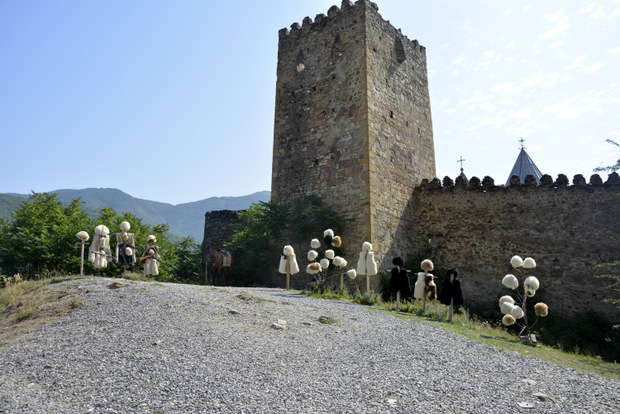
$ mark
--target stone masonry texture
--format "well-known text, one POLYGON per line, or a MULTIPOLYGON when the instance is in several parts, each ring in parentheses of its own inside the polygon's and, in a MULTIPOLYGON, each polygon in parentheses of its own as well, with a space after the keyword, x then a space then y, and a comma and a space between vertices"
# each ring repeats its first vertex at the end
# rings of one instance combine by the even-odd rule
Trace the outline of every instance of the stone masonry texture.
MULTIPOLYGON (((620 249, 620 180, 615 172, 605 181, 595 173, 588 184, 581 175, 575 176, 571 186, 567 177, 561 174, 555 182, 548 176, 543 176, 539 186, 532 180, 513 180, 509 186, 495 186, 492 178, 444 178, 443 183, 436 177, 434 149, 425 49, 415 40, 410 40, 380 16, 376 4, 363 0, 352 2, 346 0, 313 19, 308 17, 279 32, 272 175, 272 201, 279 204, 295 204, 309 195, 319 196, 345 219, 346 227, 342 235, 348 267, 354 267, 364 241, 372 242, 381 274, 392 269, 391 259, 397 255, 406 259, 430 258, 435 264, 434 276, 441 281, 449 267, 458 267, 466 302, 496 302, 500 296, 509 292, 500 283, 504 275, 511 272, 523 280, 525 275, 513 270, 508 262, 513 255, 535 258, 538 267, 530 273, 539 278, 541 286, 534 301, 543 299, 553 312, 566 313, 591 308, 618 319, 618 310, 602 300, 613 294, 607 287, 609 281, 593 277, 601 272, 596 265, 617 260, 620 249)), ((211 212, 206 214, 204 247, 229 241, 239 224, 230 212, 211 212)), ((302 273, 308 263, 304 256, 310 246, 295 246, 302 273)), ((350 287, 365 288, 365 278, 359 278, 350 287)), ((379 288, 380 277, 373 277, 373 288, 379 288)), ((280 240, 277 244, 289 244, 291 240, 280 240)))
POLYGON ((393 255, 402 255, 413 249, 413 213, 411 201, 415 183, 435 176, 435 164, 425 50, 417 41, 410 41, 389 23, 382 19, 375 4, 365 0, 354 2, 344 0, 340 8, 334 6, 313 20, 308 17, 279 33, 273 159, 272 202, 294 204, 308 195, 318 195, 348 222, 342 238, 350 262, 358 254, 364 241, 371 242, 379 262, 390 263, 393 255))

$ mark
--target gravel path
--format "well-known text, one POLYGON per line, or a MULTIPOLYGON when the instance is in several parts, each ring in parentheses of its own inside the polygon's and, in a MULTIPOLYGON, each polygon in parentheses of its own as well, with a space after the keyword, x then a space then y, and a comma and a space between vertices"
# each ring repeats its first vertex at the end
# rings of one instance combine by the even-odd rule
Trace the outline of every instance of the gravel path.
POLYGON ((222 288, 126 281, 118 279, 86 278, 51 285, 55 289, 71 289, 81 294, 86 305, 55 323, 15 339, 0 355, 0 413, 408 413, 620 413, 620 383, 483 345, 423 322, 415 322, 350 303, 312 299, 286 290, 255 288, 222 288))

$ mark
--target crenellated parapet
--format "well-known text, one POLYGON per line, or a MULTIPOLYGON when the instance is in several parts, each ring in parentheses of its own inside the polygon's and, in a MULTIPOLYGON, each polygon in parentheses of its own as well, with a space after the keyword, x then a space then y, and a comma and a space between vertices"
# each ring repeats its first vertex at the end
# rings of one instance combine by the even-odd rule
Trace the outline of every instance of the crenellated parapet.
MULTIPOLYGON (((349 0, 343 0, 340 7, 335 5, 329 8, 326 15, 322 13, 315 16, 314 20, 308 16, 303 19, 301 24, 296 22, 290 25, 290 30, 287 28, 282 28, 279 32, 279 37, 281 40, 293 35, 297 35, 309 31, 323 27, 331 20, 335 19, 343 14, 354 13, 360 8, 366 8, 372 10, 378 13, 379 8, 377 4, 368 0, 359 0, 354 3, 349 0)), ((410 40, 407 36, 402 34, 401 29, 398 29, 398 34, 411 43, 416 50, 425 52, 425 47, 420 45, 417 40, 410 40)))
POLYGON ((496 186, 493 178, 486 176, 481 180, 475 176, 468 179, 463 175, 460 175, 454 180, 447 176, 442 180, 437 177, 431 180, 425 179, 416 187, 416 190, 428 191, 429 190, 444 190, 459 189, 484 192, 517 190, 521 191, 526 190, 570 188, 585 189, 602 188, 620 190, 620 175, 616 172, 612 172, 604 183, 599 174, 594 174, 590 176, 589 182, 587 182, 584 176, 580 174, 574 176, 571 184, 567 176, 563 174, 559 174, 555 180, 549 175, 543 175, 538 183, 533 175, 528 175, 522 184, 519 177, 515 175, 511 177, 509 186, 502 185, 496 186))

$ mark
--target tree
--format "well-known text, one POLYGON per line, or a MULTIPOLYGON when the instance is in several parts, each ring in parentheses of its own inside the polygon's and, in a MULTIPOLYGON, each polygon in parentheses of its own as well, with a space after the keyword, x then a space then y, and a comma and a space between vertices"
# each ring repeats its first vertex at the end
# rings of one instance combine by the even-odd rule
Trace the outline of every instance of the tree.
POLYGON ((253 203, 248 209, 239 213, 242 223, 242 227, 234 233, 231 243, 225 243, 225 247, 232 252, 235 262, 234 274, 241 277, 245 284, 265 283, 265 277, 279 258, 281 247, 272 246, 272 240, 279 238, 288 225, 290 207, 270 202, 253 203))
MULTIPOLYGON (((599 275, 595 277, 600 278, 604 278, 612 280, 612 284, 606 287, 609 289, 616 292, 620 292, 620 275, 616 274, 599 275)), ((598 268, 605 268, 614 271, 620 271, 620 259, 610 263, 604 263, 596 267, 598 268)), ((601 172, 603 171, 614 172, 620 169, 620 158, 615 165, 604 167, 598 167, 593 170, 596 172, 601 172)), ((620 299, 613 298, 611 299, 604 299, 605 302, 608 302, 619 308, 620 308, 620 299)), ((620 144, 608 138, 607 142, 617 147, 620 147, 620 144)))
POLYGON ((291 223, 291 228, 295 242, 304 242, 311 238, 312 235, 318 234, 322 234, 325 229, 332 229, 336 234, 340 234, 344 227, 344 220, 319 197, 314 195, 310 195, 294 206, 292 213, 293 219, 291 223))
POLYGON ((0 268, 2 272, 10 274, 19 273, 26 279, 38 274, 49 272, 75 273, 79 271, 79 260, 76 233, 85 228, 92 227, 92 223, 83 209, 82 202, 78 199, 73 200, 67 207, 58 201, 55 194, 33 192, 30 196, 14 214, 14 220, 10 222, 4 222, 0 227, 0 268))
POLYGON ((182 241, 171 246, 172 250, 167 257, 166 268, 170 276, 170 282, 200 284, 204 278, 201 268, 202 257, 199 245, 192 238, 183 238, 182 241))
POLYGON ((239 213, 242 223, 242 227, 234 233, 232 241, 225 244, 226 248, 232 252, 235 258, 235 265, 234 274, 243 284, 269 284, 269 276, 274 272, 284 245, 274 245, 274 242, 286 237, 298 243, 305 243, 315 234, 329 228, 339 232, 344 228, 344 222, 339 215, 325 204, 319 197, 309 196, 292 207, 271 202, 263 202, 255 203, 249 208, 239 213))
MULTIPOLYGON (((618 159, 614 165, 605 167, 598 167, 593 170, 595 172, 614 172, 620 170, 620 159, 618 159)), ((619 143, 610 139, 608 139, 605 141, 617 147, 620 147, 619 143)))
MULTIPOLYGON (((127 221, 131 226, 130 232, 136 234, 136 261, 143 252, 149 234, 156 235, 162 261, 172 266, 161 266, 158 280, 175 281, 183 280, 187 274, 192 274, 190 267, 195 266, 193 273, 200 272, 200 266, 190 254, 192 248, 188 241, 184 242, 178 247, 168 241, 168 224, 150 226, 143 224, 139 218, 129 213, 117 214, 112 208, 102 207, 99 215, 95 220, 91 220, 83 208, 83 204, 79 199, 75 199, 66 206, 56 199, 56 194, 34 193, 15 211, 13 221, 0 220, 0 274, 12 275, 18 273, 25 279, 52 272, 62 274, 78 274, 80 263, 80 247, 76 234, 80 231, 87 231, 92 239, 94 228, 101 223, 110 229, 111 246, 116 244, 115 233, 120 232, 120 222, 127 221)), ((118 276, 123 273, 123 268, 112 263, 107 268, 97 270, 98 275, 118 276)), ((91 263, 86 260, 85 267, 87 273, 93 273, 94 269, 91 263)))
MULTIPOLYGON (((617 273, 620 271, 620 260, 618 260, 610 263, 606 263, 596 266, 598 268, 604 268, 611 271, 616 274, 608 274, 598 275, 594 277, 608 279, 612 280, 612 283, 606 287, 608 289, 614 292, 620 292, 620 274, 617 273)), ((620 298, 616 297, 617 298, 608 298, 602 300, 609 303, 620 309, 620 298)))

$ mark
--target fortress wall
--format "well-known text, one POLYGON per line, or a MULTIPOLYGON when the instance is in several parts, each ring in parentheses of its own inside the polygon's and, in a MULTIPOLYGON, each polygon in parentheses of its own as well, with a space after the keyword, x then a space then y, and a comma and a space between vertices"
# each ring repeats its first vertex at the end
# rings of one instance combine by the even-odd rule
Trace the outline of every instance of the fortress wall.
POLYGON ((308 195, 318 195, 347 221, 347 227, 342 235, 348 261, 358 255, 364 240, 373 243, 378 261, 391 261, 391 255, 404 254, 414 248, 412 210, 411 200, 415 183, 435 175, 435 163, 425 49, 416 41, 410 40, 380 16, 377 5, 367 0, 352 2, 343 0, 340 8, 333 5, 326 14, 318 14, 314 20, 308 17, 279 32, 272 181, 272 201, 281 204, 294 204, 308 195))
MULTIPOLYGON (((438 269, 458 267, 467 301, 494 301, 507 291, 501 284, 502 277, 508 273, 519 274, 508 264, 513 255, 535 258, 538 267, 532 272, 540 281, 542 294, 553 312, 568 312, 589 308, 620 317, 616 308, 602 302, 603 298, 609 297, 612 293, 605 288, 609 281, 593 278, 599 271, 592 268, 598 264, 617 260, 620 253, 620 208, 619 199, 620 187, 616 174, 604 184, 557 185, 512 185, 508 187, 484 186, 441 186, 438 180, 431 183, 426 182, 415 190, 414 197, 418 253, 429 257, 438 269)), ((436 274, 442 278, 446 274, 436 274)))
POLYGON ((366 4, 355 5, 344 0, 341 8, 333 6, 326 15, 320 14, 313 20, 306 16, 301 26, 297 23, 291 25, 291 30, 282 29, 279 34, 274 137, 272 187, 272 201, 281 204, 294 204, 310 194, 319 196, 350 223, 347 234, 342 234, 346 246, 353 240, 364 236, 369 220, 369 163, 367 153, 367 97, 365 91, 365 42, 364 19, 366 4))
POLYGON ((366 46, 368 74, 367 78, 370 146, 369 150, 372 229, 372 243, 383 268, 391 268, 393 256, 404 255, 415 247, 412 235, 413 225, 413 206, 410 202, 415 184, 426 178, 435 177, 435 161, 426 57, 426 49, 415 40, 410 40, 389 22, 384 20, 375 9, 368 11, 366 25, 368 33, 366 46))
POLYGON ((207 247, 222 248, 225 242, 230 242, 235 231, 241 228, 242 224, 241 220, 238 215, 239 211, 229 210, 219 210, 217 211, 210 211, 205 214, 204 235, 201 249, 204 255, 207 247))

